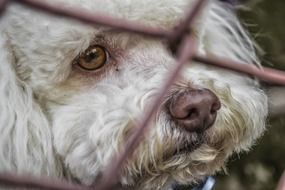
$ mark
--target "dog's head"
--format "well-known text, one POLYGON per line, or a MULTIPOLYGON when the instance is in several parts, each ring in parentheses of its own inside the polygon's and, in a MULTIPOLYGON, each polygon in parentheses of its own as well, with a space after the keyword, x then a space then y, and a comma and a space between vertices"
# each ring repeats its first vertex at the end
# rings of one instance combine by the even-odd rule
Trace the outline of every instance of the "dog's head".
MULTIPOLYGON (((0 48, 6 49, 1 54, 1 111, 8 113, 1 116, 0 129, 7 132, 1 134, 1 158, 6 163, 0 168, 54 175, 62 175, 65 171, 85 184, 92 184, 97 176, 105 169, 113 155, 119 152, 136 125, 138 120, 152 104, 167 77, 167 73, 174 67, 175 60, 165 48, 164 42, 122 32, 109 28, 97 26, 88 26, 78 22, 48 15, 14 5, 8 11, 3 23, 0 48)), ((190 183, 207 175, 213 174, 221 168, 232 153, 247 150, 263 132, 267 113, 267 99, 255 80, 248 76, 193 62, 184 67, 182 75, 173 85, 171 89, 165 96, 165 100, 152 120, 150 130, 132 158, 128 160, 122 171, 120 183, 130 186, 143 187, 147 189, 162 187, 172 180, 182 183, 190 183)), ((249 63, 258 63, 253 44, 233 14, 231 8, 224 3, 212 0, 194 26, 200 54, 209 55, 213 54, 249 63)), ((172 28, 179 20, 192 2, 183 0, 149 1, 109 1, 73 0, 71 5, 85 8, 95 12, 100 11, 123 18, 165 28, 172 28)))

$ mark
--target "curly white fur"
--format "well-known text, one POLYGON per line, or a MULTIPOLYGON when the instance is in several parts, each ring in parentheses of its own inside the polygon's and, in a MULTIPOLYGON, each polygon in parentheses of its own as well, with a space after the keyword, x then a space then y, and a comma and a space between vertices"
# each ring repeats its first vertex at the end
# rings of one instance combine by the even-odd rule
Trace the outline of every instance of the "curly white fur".
MULTIPOLYGON (((0 58, 0 170, 61 178, 77 179, 82 183, 90 185, 107 165, 114 153, 119 151, 131 131, 136 118, 140 117, 156 95, 162 84, 168 71, 173 67, 174 60, 164 48, 163 43, 138 36, 119 32, 109 28, 87 26, 72 20, 63 19, 28 9, 19 5, 11 5, 1 21, 0 44, 1 51, 0 58), (85 72, 71 64, 75 58, 92 44, 98 44, 105 47, 111 55, 107 65, 98 72, 85 72)), ((267 112, 267 97, 259 87, 256 81, 247 76, 202 64, 190 63, 184 70, 182 76, 172 87, 172 92, 190 88, 209 88, 221 99, 222 107, 213 126, 203 134, 203 145, 189 153, 173 154, 176 149, 201 137, 194 133, 190 134, 174 126, 163 105, 153 122, 147 137, 136 151, 135 156, 129 160, 120 177, 120 183, 125 187, 136 189, 167 189, 173 181, 185 184, 194 182, 206 175, 211 175, 221 169, 229 156, 236 152, 247 150, 264 131, 267 112)), ((224 3, 212 0, 196 23, 195 31, 199 44, 199 52, 208 56, 213 54, 245 62, 259 64, 254 48, 254 44, 243 29, 230 7, 224 3)), ((171 28, 181 17, 192 1, 180 0, 143 0, 116 0, 110 1, 82 0, 65 1, 65 6, 76 6, 95 11, 103 11, 116 16, 151 25, 158 25, 165 28, 171 28)), ((168 93, 166 100, 172 96, 168 93)))

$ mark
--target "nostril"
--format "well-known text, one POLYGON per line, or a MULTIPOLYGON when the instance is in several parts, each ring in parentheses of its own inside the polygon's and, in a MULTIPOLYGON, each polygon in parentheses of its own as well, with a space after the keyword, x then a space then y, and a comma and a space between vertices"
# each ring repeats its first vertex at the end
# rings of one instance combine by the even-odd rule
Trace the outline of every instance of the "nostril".
POLYGON ((210 115, 211 113, 212 115, 217 113, 217 110, 211 109, 210 111, 210 115))
POLYGON ((192 105, 192 101, 188 98, 192 98, 186 93, 184 92, 174 95, 171 100, 170 98, 169 111, 171 116, 176 119, 184 119, 189 117, 190 116, 192 117, 198 114, 198 110, 192 105))
POLYGON ((198 117, 199 116, 199 112, 197 108, 191 108, 190 110, 189 108, 188 114, 186 118, 189 119, 193 119, 198 117))

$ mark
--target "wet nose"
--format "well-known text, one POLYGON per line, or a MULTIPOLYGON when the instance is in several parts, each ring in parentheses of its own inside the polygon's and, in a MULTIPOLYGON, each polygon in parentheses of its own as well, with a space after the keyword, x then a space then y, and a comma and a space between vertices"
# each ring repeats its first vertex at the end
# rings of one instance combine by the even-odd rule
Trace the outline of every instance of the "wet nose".
POLYGON ((174 121, 181 127, 190 132, 195 132, 200 133, 212 126, 216 119, 217 111, 221 108, 221 104, 217 96, 211 91, 207 89, 192 89, 177 93, 171 98, 168 106, 169 112, 174 121))

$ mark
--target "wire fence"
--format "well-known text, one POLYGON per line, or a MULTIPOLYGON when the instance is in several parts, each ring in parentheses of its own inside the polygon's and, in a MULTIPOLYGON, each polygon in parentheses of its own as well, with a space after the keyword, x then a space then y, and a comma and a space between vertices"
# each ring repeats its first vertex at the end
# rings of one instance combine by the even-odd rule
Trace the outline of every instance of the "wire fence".
MULTIPOLYGON (((167 48, 171 50, 177 61, 176 66, 169 74, 169 76, 151 107, 142 118, 131 135, 120 153, 114 156, 109 165, 104 172, 99 182, 93 187, 87 187, 60 180, 47 178, 37 178, 32 176, 13 174, 15 173, 4 173, 0 174, 0 184, 14 187, 50 189, 51 190, 92 190, 90 189, 102 190, 113 189, 117 183, 120 170, 125 162, 132 154, 144 137, 147 130, 150 127, 149 122, 152 116, 156 113, 157 109, 162 102, 164 95, 178 76, 184 65, 192 61, 194 61, 215 66, 253 76, 262 81, 278 85, 285 85, 285 72, 280 71, 269 68, 258 68, 250 64, 243 64, 240 62, 214 56, 208 57, 198 54, 194 36, 192 32, 191 28, 195 20, 207 2, 209 0, 196 0, 191 9, 185 13, 185 17, 171 30, 167 30, 157 27, 152 27, 139 23, 112 17, 108 15, 89 12, 75 7, 66 9, 62 4, 51 4, 45 1, 37 0, 0 0, 0 15, 5 14, 5 9, 11 2, 16 3, 51 14, 74 19, 88 24, 105 26, 115 28, 121 31, 139 34, 150 38, 154 38, 158 40, 166 40, 167 48)), ((285 181, 284 176, 277 190, 285 189, 285 181)))

